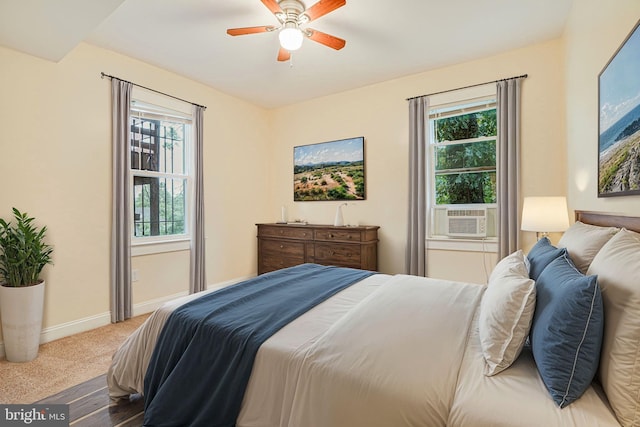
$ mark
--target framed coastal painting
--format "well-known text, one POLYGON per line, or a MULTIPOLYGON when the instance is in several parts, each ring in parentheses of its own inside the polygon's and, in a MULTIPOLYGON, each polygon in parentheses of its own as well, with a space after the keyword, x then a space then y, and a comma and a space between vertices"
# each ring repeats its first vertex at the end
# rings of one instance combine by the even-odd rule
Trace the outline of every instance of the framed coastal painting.
POLYGON ((352 138, 294 147, 294 201, 365 200, 365 192, 364 137, 352 138))
POLYGON ((609 61, 599 75, 599 116, 598 167, 598 197, 635 195, 640 194, 640 35, 639 22, 609 61))

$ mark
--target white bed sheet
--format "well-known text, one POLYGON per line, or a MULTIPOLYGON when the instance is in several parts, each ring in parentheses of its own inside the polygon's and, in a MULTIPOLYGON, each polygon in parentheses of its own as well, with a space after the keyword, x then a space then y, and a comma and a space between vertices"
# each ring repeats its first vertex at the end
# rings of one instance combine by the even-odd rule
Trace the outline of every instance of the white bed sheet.
POLYGON ((452 427, 605 427, 620 426, 601 388, 596 385, 589 388, 582 397, 567 407, 560 409, 555 405, 538 373, 535 362, 529 349, 525 348, 520 356, 512 366, 497 375, 489 377, 483 375, 484 364, 478 332, 477 318, 474 320, 468 347, 462 363, 457 387, 448 425, 452 427))
POLYGON ((323 427, 402 427, 445 426, 454 396, 459 367, 466 348, 470 325, 484 290, 483 286, 399 275, 393 277, 381 288, 351 310, 334 325, 310 348, 302 363, 288 426, 323 427))
MULTIPOLYGON (((484 290, 482 286, 406 276, 392 276, 377 274, 357 283, 304 314, 269 338, 258 350, 238 421, 238 427, 349 426, 445 426, 472 318, 484 290)), ((191 295, 166 304, 149 318, 117 351, 108 373, 110 396, 116 398, 143 391, 144 375, 157 338, 167 318, 174 309, 197 296, 191 295)))
MULTIPOLYGON (((262 381, 276 388, 278 384, 272 380, 281 376, 273 374, 278 371, 274 368, 307 348, 338 319, 382 284, 393 276, 378 274, 369 277, 351 286, 310 310, 283 328, 267 340, 258 351, 245 398, 252 395, 251 389, 262 381)), ((112 399, 126 398, 131 394, 139 393, 143 394, 144 378, 157 339, 167 319, 176 308, 192 300, 214 291, 215 289, 175 299, 166 303, 152 314, 138 329, 128 337, 114 354, 107 375, 109 394, 112 399)), ((257 398, 251 402, 258 402, 263 398, 257 398)), ((271 398, 280 398, 277 396, 263 396, 271 398)), ((268 407, 260 406, 266 411, 268 407)))
POLYGON ((263 343, 258 351, 242 405, 242 409, 237 422, 237 427, 271 427, 288 426, 291 407, 295 396, 300 368, 305 356, 313 344, 334 324, 350 310, 364 300, 392 278, 392 276, 377 274, 369 277, 349 287, 301 316, 283 328, 263 343))
MULTIPOLYGON (((563 410, 557 408, 547 393, 529 353, 524 352, 512 367, 493 377, 483 376, 484 363, 478 336, 477 317, 484 286, 408 276, 391 276, 378 274, 357 283, 304 314, 269 338, 258 351, 237 424, 238 427, 366 427, 443 426, 461 427, 540 426, 619 426, 601 391, 591 387, 582 398, 563 410)), ((196 294, 167 303, 150 317, 116 352, 107 377, 111 396, 116 398, 143 391, 144 375, 157 338, 167 318, 176 307, 203 294, 196 294)))

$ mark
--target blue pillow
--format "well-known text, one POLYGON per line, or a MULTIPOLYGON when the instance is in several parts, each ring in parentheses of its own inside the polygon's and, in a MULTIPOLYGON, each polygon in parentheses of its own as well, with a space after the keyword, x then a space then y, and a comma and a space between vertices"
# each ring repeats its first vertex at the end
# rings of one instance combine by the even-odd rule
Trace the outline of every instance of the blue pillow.
POLYGON ((557 248, 553 246, 547 237, 542 237, 533 247, 528 254, 527 257, 530 263, 530 278, 537 281, 539 276, 548 264, 557 258, 565 254, 566 254, 566 248, 557 248))
POLYGON ((551 262, 540 275, 536 283, 537 301, 530 336, 533 355, 539 372, 552 398, 561 409, 579 398, 590 385, 598 368, 603 336, 604 316, 601 292, 597 282, 597 276, 584 276, 575 266, 566 254, 551 262))

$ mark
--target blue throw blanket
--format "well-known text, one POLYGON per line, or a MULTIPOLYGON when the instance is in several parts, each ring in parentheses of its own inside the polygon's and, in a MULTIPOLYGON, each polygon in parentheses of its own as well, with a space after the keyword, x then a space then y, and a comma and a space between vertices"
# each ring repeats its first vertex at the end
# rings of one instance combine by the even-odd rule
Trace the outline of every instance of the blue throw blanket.
POLYGON ((256 354, 260 345, 281 328, 305 312, 354 283, 375 273, 353 269, 304 264, 298 266, 269 273, 204 296, 178 308, 168 318, 155 346, 144 381, 145 397, 144 426, 203 426, 210 427, 235 426, 256 354))

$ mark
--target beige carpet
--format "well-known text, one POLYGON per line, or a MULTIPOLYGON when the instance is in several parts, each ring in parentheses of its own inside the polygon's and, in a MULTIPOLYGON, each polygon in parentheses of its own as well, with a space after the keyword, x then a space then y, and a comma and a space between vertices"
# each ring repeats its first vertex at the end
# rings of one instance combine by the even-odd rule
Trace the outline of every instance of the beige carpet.
POLYGON ((35 360, 25 363, 12 363, 0 358, 0 403, 6 404, 15 403, 32 403, 105 373, 110 363, 112 355, 117 348, 149 315, 142 315, 117 324, 112 324, 41 345, 38 356, 35 360))

